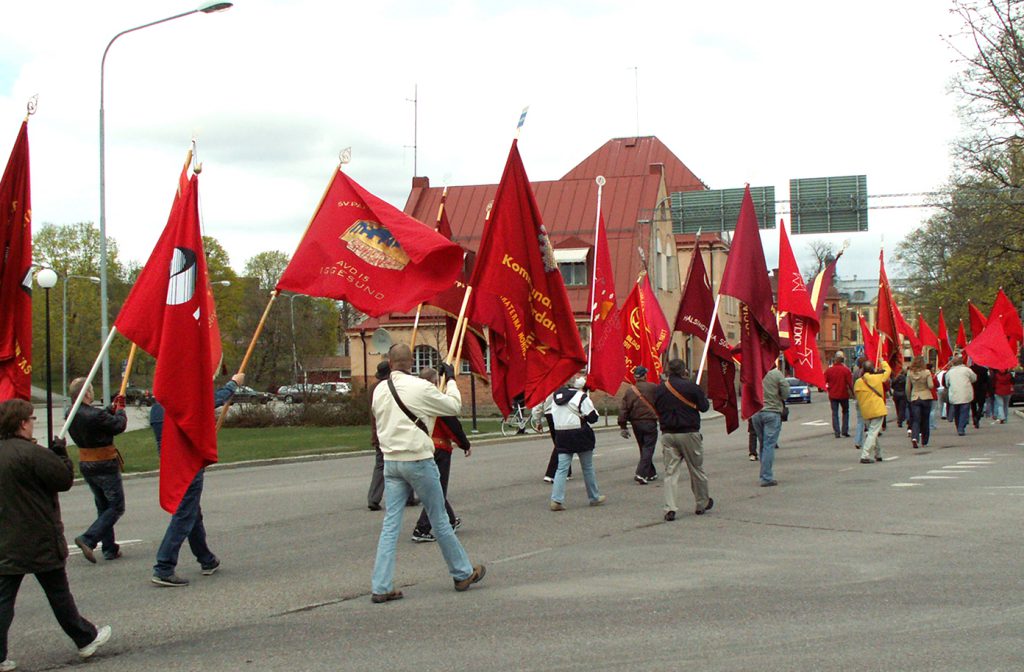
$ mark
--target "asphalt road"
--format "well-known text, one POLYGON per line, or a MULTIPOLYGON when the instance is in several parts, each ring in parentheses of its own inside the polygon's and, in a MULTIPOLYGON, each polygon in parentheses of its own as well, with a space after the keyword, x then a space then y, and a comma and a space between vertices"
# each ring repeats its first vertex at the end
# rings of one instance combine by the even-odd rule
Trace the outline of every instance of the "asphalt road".
MULTIPOLYGON (((378 606, 369 601, 369 580, 381 517, 364 506, 373 456, 210 472, 203 501, 211 545, 224 564, 213 577, 202 577, 186 546, 178 572, 193 582, 188 588, 158 588, 148 583, 154 555, 168 517, 156 506, 156 478, 126 480, 128 512, 117 527, 125 557, 91 566, 77 552, 69 560, 69 576, 80 607, 86 617, 115 627, 111 642, 88 665, 90 670, 659 670, 1024 670, 1024 591, 1020 541, 1024 508, 1024 457, 1020 417, 960 437, 943 421, 929 448, 915 451, 893 421, 884 439, 886 462, 862 466, 849 440, 835 440, 827 423, 828 405, 820 395, 812 405, 793 408, 776 457, 777 488, 757 487, 757 463, 747 462, 745 431, 726 437, 720 418, 705 424, 706 463, 716 508, 700 518, 685 508, 676 522, 663 522, 661 481, 642 487, 631 481, 638 451, 614 431, 599 432, 596 461, 605 507, 588 507, 581 478, 570 481, 566 513, 548 511, 549 486, 540 480, 551 447, 547 437, 476 445, 471 458, 454 457, 450 500, 465 523, 459 534, 474 561, 487 563, 488 576, 466 593, 455 593, 436 545, 409 542, 414 515, 405 516, 396 580, 406 599, 378 606)), ((78 665, 73 646, 58 628, 37 585, 25 581, 9 643, 21 670, 43 670, 78 665)), ((69 540, 91 521, 91 499, 86 486, 61 496, 69 540)))

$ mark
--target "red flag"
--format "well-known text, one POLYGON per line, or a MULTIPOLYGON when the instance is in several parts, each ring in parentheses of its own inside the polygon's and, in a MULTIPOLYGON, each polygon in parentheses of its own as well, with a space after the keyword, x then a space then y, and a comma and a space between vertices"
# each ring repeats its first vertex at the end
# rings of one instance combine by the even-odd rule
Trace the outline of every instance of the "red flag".
POLYGON ((736 366, 717 315, 712 329, 708 327, 714 310, 714 302, 698 239, 695 245, 674 326, 674 330, 694 336, 703 341, 708 341, 710 331, 706 370, 708 375, 708 395, 715 409, 725 417, 727 434, 739 427, 738 404, 735 386, 736 366))
POLYGON ((628 382, 636 382, 632 370, 637 366, 642 366, 648 370, 646 380, 658 383, 663 369, 660 356, 667 348, 670 333, 666 319, 650 285, 648 276, 644 273, 634 286, 623 304, 620 317, 625 350, 626 378, 628 382))
MULTIPOLYGON (((887 358, 891 367, 893 376, 897 375, 902 369, 902 345, 900 339, 900 321, 896 316, 897 308, 891 292, 891 287, 888 280, 884 265, 884 251, 880 251, 880 258, 878 305, 878 311, 876 319, 876 330, 880 339, 879 343, 884 343, 884 349, 888 354, 887 358)), ((877 358, 877 349, 876 351, 867 353, 870 357, 877 358)))
POLYGON ((944 368, 948 362, 952 355, 952 348, 950 344, 949 335, 942 308, 940 307, 939 311, 938 326, 938 351, 937 364, 939 368, 944 368))
POLYGON ((586 358, 561 274, 515 141, 513 141, 505 168, 495 196, 490 218, 483 233, 472 275, 474 319, 489 325, 491 334, 492 396, 504 414, 511 413, 511 399, 524 392, 526 406, 537 405, 586 365, 586 358))
POLYGON ((921 354, 923 347, 921 342, 916 332, 907 320, 903 316, 897 305, 894 302, 892 307, 897 324, 897 328, 901 336, 905 337, 911 345, 912 351, 915 356, 921 354))
POLYGON ((339 170, 334 177, 304 236, 276 288, 309 295, 347 301, 359 310, 371 316, 379 316, 388 312, 405 312, 449 287, 459 274, 462 266, 462 249, 429 227, 403 213, 367 191, 339 170))
POLYGON ((817 336, 819 328, 818 317, 792 251, 784 225, 780 222, 779 274, 778 279, 778 309, 780 314, 788 317, 788 332, 780 331, 780 337, 790 339, 790 347, 784 351, 784 356, 793 368, 795 377, 822 388, 826 387, 823 368, 817 345, 817 336))
POLYGON ((878 332, 871 329, 862 315, 858 315, 859 324, 865 348, 865 356, 869 358, 873 358, 879 347, 879 340, 878 332))
POLYGON ((976 364, 998 370, 1014 369, 1018 364, 1017 358, 1009 344, 1000 320, 993 320, 988 322, 987 327, 966 346, 965 351, 976 364))
POLYGON ((962 318, 959 323, 957 335, 956 342, 958 349, 963 350, 967 344, 967 340, 962 318))
POLYGON ((968 301, 968 307, 970 326, 972 339, 978 337, 987 325, 987 319, 983 313, 970 301, 968 301))
POLYGON ((599 212, 594 247, 595 253, 593 282, 591 290, 591 325, 588 382, 588 387, 615 395, 627 376, 623 332, 615 292, 615 284, 603 216, 599 212))
POLYGON ((185 182, 184 191, 176 197, 166 227, 115 321, 117 330, 157 359, 152 392, 165 409, 160 466, 160 506, 170 513, 175 512, 186 490, 200 469, 217 461, 217 452, 213 390, 214 365, 211 350, 212 314, 205 254, 203 249, 198 212, 198 179, 196 175, 185 182))
MULTIPOLYGON (((469 362, 471 372, 487 380, 486 360, 484 352, 486 344, 481 334, 471 326, 467 328, 460 358, 469 362)), ((453 341, 454 330, 457 321, 455 317, 445 317, 446 334, 449 350, 454 350, 458 346, 453 341)))
POLYGON ((1012 350, 1016 352, 1020 344, 1024 339, 1024 328, 1019 315, 1013 303, 1004 292, 1001 287, 998 292, 988 319, 990 323, 994 319, 1000 320, 1012 350))
POLYGON ((819 324, 820 324, 822 317, 826 299, 832 284, 836 271, 837 262, 844 252, 840 251, 838 255, 830 262, 817 275, 809 288, 811 296, 811 302, 814 307, 819 324))
POLYGON ((724 270, 719 293, 734 297, 742 303, 740 310, 742 364, 741 368, 742 400, 742 416, 746 420, 763 407, 763 376, 774 366, 779 353, 779 337, 766 264, 753 203, 748 186, 745 191, 730 253, 724 270))
POLYGON ((26 120, 21 126, 0 184, 0 316, 4 316, 0 323, 0 401, 13 398, 30 399, 31 393, 32 312, 31 308, 32 260, 29 145, 26 120))
POLYGON ((918 315, 918 339, 922 347, 930 347, 939 350, 939 339, 924 319, 920 312, 918 315))

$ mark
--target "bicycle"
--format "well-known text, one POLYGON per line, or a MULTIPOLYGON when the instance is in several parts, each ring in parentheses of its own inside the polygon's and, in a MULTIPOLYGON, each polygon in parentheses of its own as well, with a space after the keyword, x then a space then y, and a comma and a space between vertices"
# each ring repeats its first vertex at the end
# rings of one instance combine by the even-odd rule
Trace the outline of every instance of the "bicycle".
POLYGON ((531 431, 535 433, 543 433, 543 418, 534 418, 532 414, 522 405, 515 405, 511 414, 503 419, 501 423, 501 432, 503 436, 509 436, 527 433, 531 431))

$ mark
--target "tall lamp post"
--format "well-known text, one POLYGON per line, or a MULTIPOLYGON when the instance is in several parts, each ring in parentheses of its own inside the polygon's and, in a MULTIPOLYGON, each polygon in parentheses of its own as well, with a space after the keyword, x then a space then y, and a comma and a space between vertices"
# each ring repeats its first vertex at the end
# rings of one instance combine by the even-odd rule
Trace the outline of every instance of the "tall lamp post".
POLYGON ((87 276, 72 274, 68 274, 63 278, 62 299, 62 393, 66 398, 67 393, 67 287, 70 279, 80 279, 87 280, 95 284, 101 284, 101 278, 94 276, 87 276))
MULTIPOLYGON (((109 333, 108 307, 108 288, 105 199, 105 123, 104 119, 105 61, 110 48, 117 39, 123 35, 197 13, 214 13, 229 9, 234 3, 213 1, 204 3, 195 9, 119 32, 109 42, 104 50, 101 63, 99 124, 99 184, 100 190, 99 209, 100 259, 100 282, 101 342, 109 333)), ((102 361, 102 385, 104 406, 110 402, 110 369, 109 354, 105 352, 102 361)))
POLYGON ((302 294, 291 294, 288 296, 290 303, 291 330, 293 357, 293 373, 295 384, 298 385, 299 368, 297 356, 297 351, 294 314, 294 298, 301 297, 310 298, 302 294))
POLYGON ((51 378, 51 351, 50 328, 50 289, 56 285, 58 277, 55 271, 50 268, 44 268, 36 274, 36 281, 45 291, 45 356, 47 431, 47 446, 52 449, 53 445, 52 385, 51 378))

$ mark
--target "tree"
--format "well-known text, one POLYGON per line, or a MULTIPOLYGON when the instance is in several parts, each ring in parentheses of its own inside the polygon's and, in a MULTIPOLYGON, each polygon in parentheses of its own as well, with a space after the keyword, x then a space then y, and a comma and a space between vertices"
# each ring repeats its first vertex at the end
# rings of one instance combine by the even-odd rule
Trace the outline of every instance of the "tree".
POLYGON ((813 239, 807 242, 807 249, 811 254, 813 259, 812 263, 813 271, 809 271, 806 279, 810 282, 830 263, 835 259, 838 253, 835 244, 821 239, 813 239))

